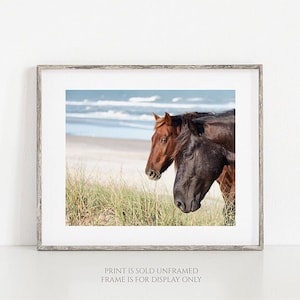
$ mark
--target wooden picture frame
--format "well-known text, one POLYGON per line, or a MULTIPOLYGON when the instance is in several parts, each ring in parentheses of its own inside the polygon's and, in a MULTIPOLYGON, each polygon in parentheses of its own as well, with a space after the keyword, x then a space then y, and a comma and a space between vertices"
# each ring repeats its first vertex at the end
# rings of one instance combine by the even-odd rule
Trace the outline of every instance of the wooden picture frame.
MULTIPOLYGON (((263 250, 263 168, 262 121, 263 115, 262 102, 262 77, 263 67, 259 64, 245 65, 41 65, 37 67, 37 250, 263 250), (151 144, 151 136, 155 122, 150 110, 162 118, 162 111, 168 112, 171 107, 173 112, 202 111, 216 114, 227 109, 235 109, 236 123, 235 127, 236 161, 236 218, 232 226, 214 225, 181 225, 180 220, 177 225, 163 225, 159 221, 146 225, 138 220, 127 225, 124 220, 133 213, 121 209, 121 216, 115 219, 115 213, 112 208, 105 208, 107 214, 101 213, 94 219, 88 219, 86 215, 92 215, 95 211, 81 210, 77 209, 79 204, 84 206, 93 199, 92 210, 99 208, 98 198, 101 193, 106 194, 113 200, 111 192, 97 190, 97 196, 85 196, 74 196, 79 202, 75 206, 73 214, 76 220, 69 218, 70 206, 66 201, 68 197, 68 171, 69 155, 66 159, 66 153, 81 144, 80 152, 83 156, 94 155, 92 161, 77 164, 76 181, 82 175, 81 171, 89 164, 90 170, 95 166, 103 170, 100 177, 107 173, 106 168, 107 162, 102 161, 97 149, 107 143, 106 156, 126 148, 125 158, 135 157, 136 153, 145 149, 144 142, 131 141, 133 135, 138 141, 138 132, 148 144, 149 153, 151 144), (118 143, 111 144, 110 138, 117 134, 118 143), (87 136, 91 131, 91 127, 96 137, 87 136), (222 98, 227 93, 234 96, 222 98), (97 133, 101 135, 102 140, 97 139, 97 133), (150 123, 151 133, 148 138, 150 123), (124 134, 121 127, 124 123, 124 134), (130 106, 133 110, 126 110, 130 106)), ((138 172, 145 184, 157 189, 158 182, 149 182, 143 168, 139 167, 138 172)), ((196 213, 183 214, 168 197, 168 202, 187 219, 196 213)), ((124 172, 122 160, 118 173, 109 176, 114 179, 124 172)), ((156 192, 156 200, 146 202, 160 204, 160 193, 156 192)), ((133 181, 145 192, 145 186, 139 184, 134 177, 133 181)), ((72 160, 82 155, 77 152, 72 154, 72 160)), ((74 188, 81 185, 80 180, 72 183, 74 188)), ((109 161, 117 163, 112 156, 109 161)), ((135 202, 137 196, 130 196, 135 202)), ((130 175, 126 174, 126 179, 130 180, 130 175)), ((147 156, 144 162, 146 167, 147 156)))

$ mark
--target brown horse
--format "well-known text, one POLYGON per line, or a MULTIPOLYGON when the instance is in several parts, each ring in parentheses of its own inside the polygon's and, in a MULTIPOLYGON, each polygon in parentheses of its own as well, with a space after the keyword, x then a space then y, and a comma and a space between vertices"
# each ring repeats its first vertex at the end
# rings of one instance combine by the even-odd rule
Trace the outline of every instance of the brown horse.
MULTIPOLYGON (((155 120, 155 125, 154 127, 155 131, 152 137, 152 144, 151 149, 145 170, 145 172, 150 180, 158 180, 166 169, 171 165, 174 160, 175 148, 177 143, 176 139, 180 133, 184 125, 189 120, 199 118, 198 120, 199 126, 203 129, 198 133, 201 134, 205 131, 211 131, 212 127, 208 127, 201 123, 201 119, 207 121, 211 118, 213 118, 215 114, 211 113, 200 113, 195 112, 174 116, 170 116, 167 112, 163 118, 153 113, 155 120)), ((227 207, 229 207, 229 203, 232 203, 235 196, 235 169, 231 165, 227 166, 224 166, 223 170, 217 180, 220 186, 220 189, 226 205, 228 203, 227 207)), ((210 136, 212 139, 217 137, 210 136)), ((225 210, 225 216, 226 214, 226 208, 225 210)))
POLYGON ((186 120, 212 115, 209 113, 200 113, 196 112, 173 116, 166 112, 164 117, 161 117, 153 113, 155 120, 155 125, 154 127, 155 131, 152 137, 152 144, 151 149, 145 170, 146 175, 152 180, 159 180, 163 172, 172 164, 173 160, 176 143, 176 139, 180 133, 182 126, 188 121, 186 120))
POLYGON ((189 121, 180 134, 177 139, 177 144, 174 153, 177 166, 177 170, 173 192, 175 205, 186 213, 194 211, 200 208, 201 202, 215 180, 219 181, 225 203, 224 209, 225 225, 233 225, 235 217, 235 121, 234 110, 224 114, 220 114, 209 118, 201 118, 193 121, 189 121))

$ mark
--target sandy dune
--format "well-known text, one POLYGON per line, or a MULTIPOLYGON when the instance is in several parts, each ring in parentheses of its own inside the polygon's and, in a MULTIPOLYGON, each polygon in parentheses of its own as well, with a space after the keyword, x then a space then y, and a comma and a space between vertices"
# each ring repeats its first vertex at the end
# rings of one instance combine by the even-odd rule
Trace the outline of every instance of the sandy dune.
POLYGON ((66 141, 66 153, 67 167, 72 173, 82 169, 91 177, 102 182, 111 181, 119 181, 121 177, 127 184, 139 187, 146 187, 152 189, 158 189, 163 192, 171 193, 172 191, 175 174, 173 165, 168 169, 159 181, 156 182, 149 180, 144 171, 150 150, 150 142, 138 140, 98 138, 71 136, 67 136, 66 141))

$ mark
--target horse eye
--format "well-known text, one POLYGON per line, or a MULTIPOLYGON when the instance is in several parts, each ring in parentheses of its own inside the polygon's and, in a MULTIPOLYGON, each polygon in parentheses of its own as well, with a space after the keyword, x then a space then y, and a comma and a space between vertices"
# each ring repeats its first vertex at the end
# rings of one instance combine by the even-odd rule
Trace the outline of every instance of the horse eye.
POLYGON ((164 144, 165 143, 167 142, 167 137, 165 136, 163 136, 160 141, 160 142, 164 144))
POLYGON ((193 158, 193 152, 184 152, 184 158, 188 160, 193 158))

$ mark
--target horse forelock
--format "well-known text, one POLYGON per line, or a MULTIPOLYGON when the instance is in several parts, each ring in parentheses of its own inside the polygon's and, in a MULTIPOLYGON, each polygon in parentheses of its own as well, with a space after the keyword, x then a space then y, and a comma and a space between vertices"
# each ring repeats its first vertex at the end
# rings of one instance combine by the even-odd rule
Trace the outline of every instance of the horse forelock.
POLYGON ((176 167, 180 158, 182 153, 186 151, 188 147, 194 147, 192 146, 194 145, 190 144, 191 140, 191 136, 192 134, 188 127, 188 125, 185 125, 179 135, 176 139, 176 144, 173 155, 172 159, 174 159, 176 167))

